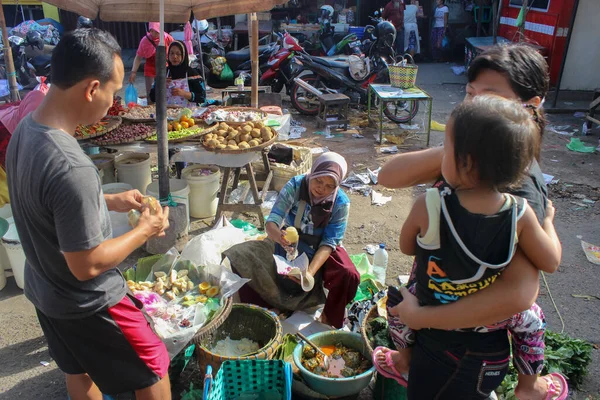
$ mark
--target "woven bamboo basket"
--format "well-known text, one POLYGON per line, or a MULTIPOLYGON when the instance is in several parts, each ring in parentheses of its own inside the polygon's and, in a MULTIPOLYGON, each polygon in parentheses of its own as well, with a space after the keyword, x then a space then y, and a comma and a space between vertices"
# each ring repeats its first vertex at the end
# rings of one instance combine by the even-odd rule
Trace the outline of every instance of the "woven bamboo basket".
POLYGON ((373 305, 367 314, 364 318, 362 323, 360 332, 363 339, 365 343, 370 355, 372 355, 374 348, 373 350, 372 344, 367 334, 368 325, 369 321, 379 316, 378 309, 377 305, 373 305))
POLYGON ((391 86, 406 89, 414 87, 416 83, 418 68, 410 54, 405 54, 400 61, 410 58, 412 64, 408 64, 405 66, 401 65, 388 65, 391 86))
POLYGON ((224 322, 228 318, 230 314, 232 309, 233 301, 231 297, 230 297, 225 300, 225 304, 217 314, 213 318, 209 323, 203 326, 197 331, 192 340, 195 344, 203 340, 208 337, 216 331, 224 322))
POLYGON ((194 337, 198 364, 202 374, 206 372, 206 366, 211 365, 215 374, 225 360, 236 360, 259 359, 266 360, 271 359, 278 346, 282 343, 283 335, 282 326, 277 316, 272 312, 260 307, 249 304, 234 304, 228 318, 209 335, 200 338, 194 337), (212 353, 209 349, 214 347, 215 343, 227 337, 236 340, 246 338, 258 343, 260 347, 259 351, 238 357, 230 357, 212 353))

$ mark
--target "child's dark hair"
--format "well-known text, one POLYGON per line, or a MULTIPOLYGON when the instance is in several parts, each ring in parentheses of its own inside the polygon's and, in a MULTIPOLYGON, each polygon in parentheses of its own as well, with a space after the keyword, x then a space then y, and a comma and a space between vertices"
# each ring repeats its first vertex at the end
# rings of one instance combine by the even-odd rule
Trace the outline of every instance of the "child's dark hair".
POLYGON ((472 101, 465 101, 454 110, 451 115, 451 121, 453 128, 454 155, 457 169, 470 167, 477 172, 477 178, 481 184, 500 190, 504 190, 519 183, 523 175, 533 160, 540 141, 539 127, 535 119, 538 111, 533 111, 520 103, 497 96, 484 95, 475 97, 472 101))
MULTIPOLYGON (((468 70, 468 82, 474 82, 483 70, 492 70, 503 74, 507 77, 513 91, 514 91, 524 103, 537 95, 541 100, 546 96, 549 86, 548 66, 545 60, 535 48, 526 44, 512 44, 492 47, 474 59, 468 70)), ((538 121, 540 136, 543 136, 546 123, 543 111, 540 107, 538 111, 538 121)), ((538 149, 535 156, 539 160, 540 153, 538 149)))

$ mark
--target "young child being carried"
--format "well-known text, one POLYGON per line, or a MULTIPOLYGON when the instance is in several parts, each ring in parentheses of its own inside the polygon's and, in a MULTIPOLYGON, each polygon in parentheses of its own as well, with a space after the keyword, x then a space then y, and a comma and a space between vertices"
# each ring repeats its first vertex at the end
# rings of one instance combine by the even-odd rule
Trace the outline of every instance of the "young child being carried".
MULTIPOLYGON (((525 200, 502 192, 518 182, 540 148, 540 137, 536 109, 513 101, 494 96, 480 96, 455 108, 446 127, 442 171, 446 184, 429 190, 417 199, 401 231, 400 246, 403 253, 415 256, 416 268, 409 287, 422 305, 440 305, 455 301, 490 286, 511 261, 518 246, 538 269, 551 273, 559 267, 562 249, 553 225, 554 209, 549 202, 546 219, 541 227, 525 200)), ((408 387, 408 399, 485 399, 499 386, 507 373, 510 353, 507 330, 512 334, 514 363, 519 373, 518 397, 522 399, 567 399, 568 384, 562 375, 554 373, 539 378, 543 365, 545 322, 543 312, 535 303, 530 309, 494 325, 452 331, 424 329, 415 334, 394 315, 394 308, 387 307, 391 335, 398 351, 378 347, 373 354, 374 364, 380 373, 408 387)))

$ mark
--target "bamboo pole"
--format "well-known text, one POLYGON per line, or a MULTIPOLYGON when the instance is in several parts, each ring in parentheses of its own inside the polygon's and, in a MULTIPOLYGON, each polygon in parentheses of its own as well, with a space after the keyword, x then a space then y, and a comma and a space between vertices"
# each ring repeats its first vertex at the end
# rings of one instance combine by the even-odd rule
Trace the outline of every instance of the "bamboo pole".
POLYGON ((166 87, 166 51, 164 39, 164 0, 160 0, 160 39, 158 47, 156 49, 156 76, 155 80, 156 96, 156 110, 157 132, 158 141, 157 145, 158 165, 159 191, 159 199, 167 199, 170 192, 169 171, 168 143, 167 128, 166 87))
POLYGON ((259 25, 256 13, 252 13, 251 16, 252 31, 251 44, 252 70, 252 78, 251 101, 251 106, 257 108, 258 106, 258 91, 259 75, 260 73, 259 66, 258 43, 259 39, 259 25))
POLYGON ((20 98, 13 58, 9 40, 8 39, 8 33, 2 4, 2 0, 0 0, 0 27, 2 31, 2 37, 4 48, 4 53, 7 76, 8 81, 10 90, 10 97, 11 103, 20 100, 20 98))

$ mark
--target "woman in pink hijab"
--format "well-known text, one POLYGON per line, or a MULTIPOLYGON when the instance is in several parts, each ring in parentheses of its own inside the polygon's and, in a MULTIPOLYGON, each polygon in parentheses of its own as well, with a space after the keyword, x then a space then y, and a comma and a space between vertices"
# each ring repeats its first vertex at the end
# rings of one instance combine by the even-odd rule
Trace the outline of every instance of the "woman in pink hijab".
MULTIPOLYGON (((137 72, 143 59, 145 59, 144 73, 145 81, 146 95, 148 95, 153 85, 156 74, 156 48, 158 47, 160 40, 160 26, 159 22, 148 22, 148 32, 141 40, 138 47, 134 61, 131 73, 129 77, 129 82, 133 84, 135 81, 137 72)), ((164 38, 165 48, 168 49, 170 45, 174 40, 170 34, 164 32, 164 38)))
POLYGON ((6 150, 13 131, 15 130, 20 121, 37 108, 44 98, 46 93, 38 90, 35 90, 28 93, 23 100, 19 102, 6 104, 0 107, 0 164, 3 168, 5 163, 6 150))

